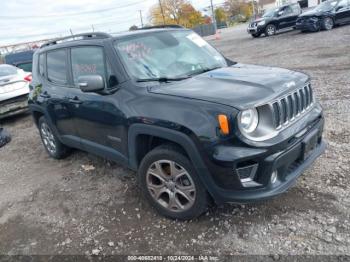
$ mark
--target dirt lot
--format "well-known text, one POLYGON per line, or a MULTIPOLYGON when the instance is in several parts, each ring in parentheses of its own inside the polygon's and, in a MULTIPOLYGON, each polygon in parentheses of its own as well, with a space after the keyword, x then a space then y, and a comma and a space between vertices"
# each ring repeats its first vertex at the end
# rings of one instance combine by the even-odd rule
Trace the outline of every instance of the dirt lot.
POLYGON ((226 55, 239 62, 277 66, 304 71, 311 75, 315 94, 324 107, 326 119, 325 137, 328 147, 326 152, 299 180, 296 186, 278 198, 261 203, 241 206, 227 205, 213 208, 195 221, 181 222, 164 219, 155 213, 147 203, 141 198, 135 182, 135 174, 115 164, 83 152, 75 152, 65 160, 59 161, 48 158, 40 141, 38 132, 29 116, 22 116, 2 123, 12 134, 14 141, 0 149, 0 254, 103 254, 269 254, 350 254, 350 115, 350 26, 343 26, 328 32, 302 34, 294 31, 267 38, 252 39, 245 31, 245 25, 234 28, 222 30, 222 39, 211 42, 226 55), (94 170, 86 171, 82 165, 93 165, 94 170))

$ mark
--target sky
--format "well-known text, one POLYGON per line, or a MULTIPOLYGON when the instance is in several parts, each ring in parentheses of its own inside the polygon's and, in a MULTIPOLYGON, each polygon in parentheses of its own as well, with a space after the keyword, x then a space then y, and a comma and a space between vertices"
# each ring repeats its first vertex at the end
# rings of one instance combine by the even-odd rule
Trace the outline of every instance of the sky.
MULTIPOLYGON (((0 46, 13 44, 36 40, 53 38, 70 34, 70 30, 75 34, 84 32, 99 31, 110 33, 128 30, 133 25, 141 26, 140 10, 141 10, 144 24, 149 23, 149 10, 153 5, 158 4, 158 0, 55 0, 1 0, 0 19, 0 46)), ((210 0, 192 0, 191 2, 195 8, 204 12, 203 9, 210 5, 210 0)), ((220 5, 225 0, 213 0, 214 5, 220 5)))

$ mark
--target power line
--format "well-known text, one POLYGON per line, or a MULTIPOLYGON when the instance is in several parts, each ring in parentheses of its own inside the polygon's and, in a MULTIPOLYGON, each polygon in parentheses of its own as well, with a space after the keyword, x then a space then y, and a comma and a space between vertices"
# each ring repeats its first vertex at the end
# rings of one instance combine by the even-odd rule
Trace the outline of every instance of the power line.
POLYGON ((141 3, 143 3, 146 1, 139 1, 137 2, 131 3, 119 6, 118 6, 107 8, 96 10, 87 11, 81 12, 72 13, 60 14, 52 14, 36 16, 27 16, 29 15, 21 16, 0 16, 0 19, 25 19, 32 18, 30 19, 41 18, 45 18, 60 17, 75 16, 89 14, 97 13, 106 12, 118 9, 132 6, 137 5, 141 3))

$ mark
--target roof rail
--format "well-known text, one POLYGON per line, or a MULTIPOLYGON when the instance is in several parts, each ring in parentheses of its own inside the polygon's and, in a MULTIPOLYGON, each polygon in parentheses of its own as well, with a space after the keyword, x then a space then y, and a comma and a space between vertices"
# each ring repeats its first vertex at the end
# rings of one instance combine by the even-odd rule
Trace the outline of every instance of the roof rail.
POLYGON ((106 33, 100 32, 93 32, 89 33, 86 33, 78 34, 60 38, 57 38, 42 45, 41 46, 40 48, 57 44, 62 42, 69 41, 80 40, 99 39, 109 38, 112 37, 111 35, 106 33))
POLYGON ((170 25, 162 25, 148 26, 136 29, 139 30, 143 30, 154 29, 169 28, 185 28, 180 25, 172 24, 168 24, 170 25))

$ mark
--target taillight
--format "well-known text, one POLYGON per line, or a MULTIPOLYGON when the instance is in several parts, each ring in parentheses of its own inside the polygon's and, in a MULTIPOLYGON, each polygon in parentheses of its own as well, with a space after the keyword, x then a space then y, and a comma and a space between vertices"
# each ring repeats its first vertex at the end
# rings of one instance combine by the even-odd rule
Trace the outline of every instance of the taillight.
POLYGON ((31 82, 32 80, 32 74, 30 74, 25 77, 24 78, 25 81, 31 82))

